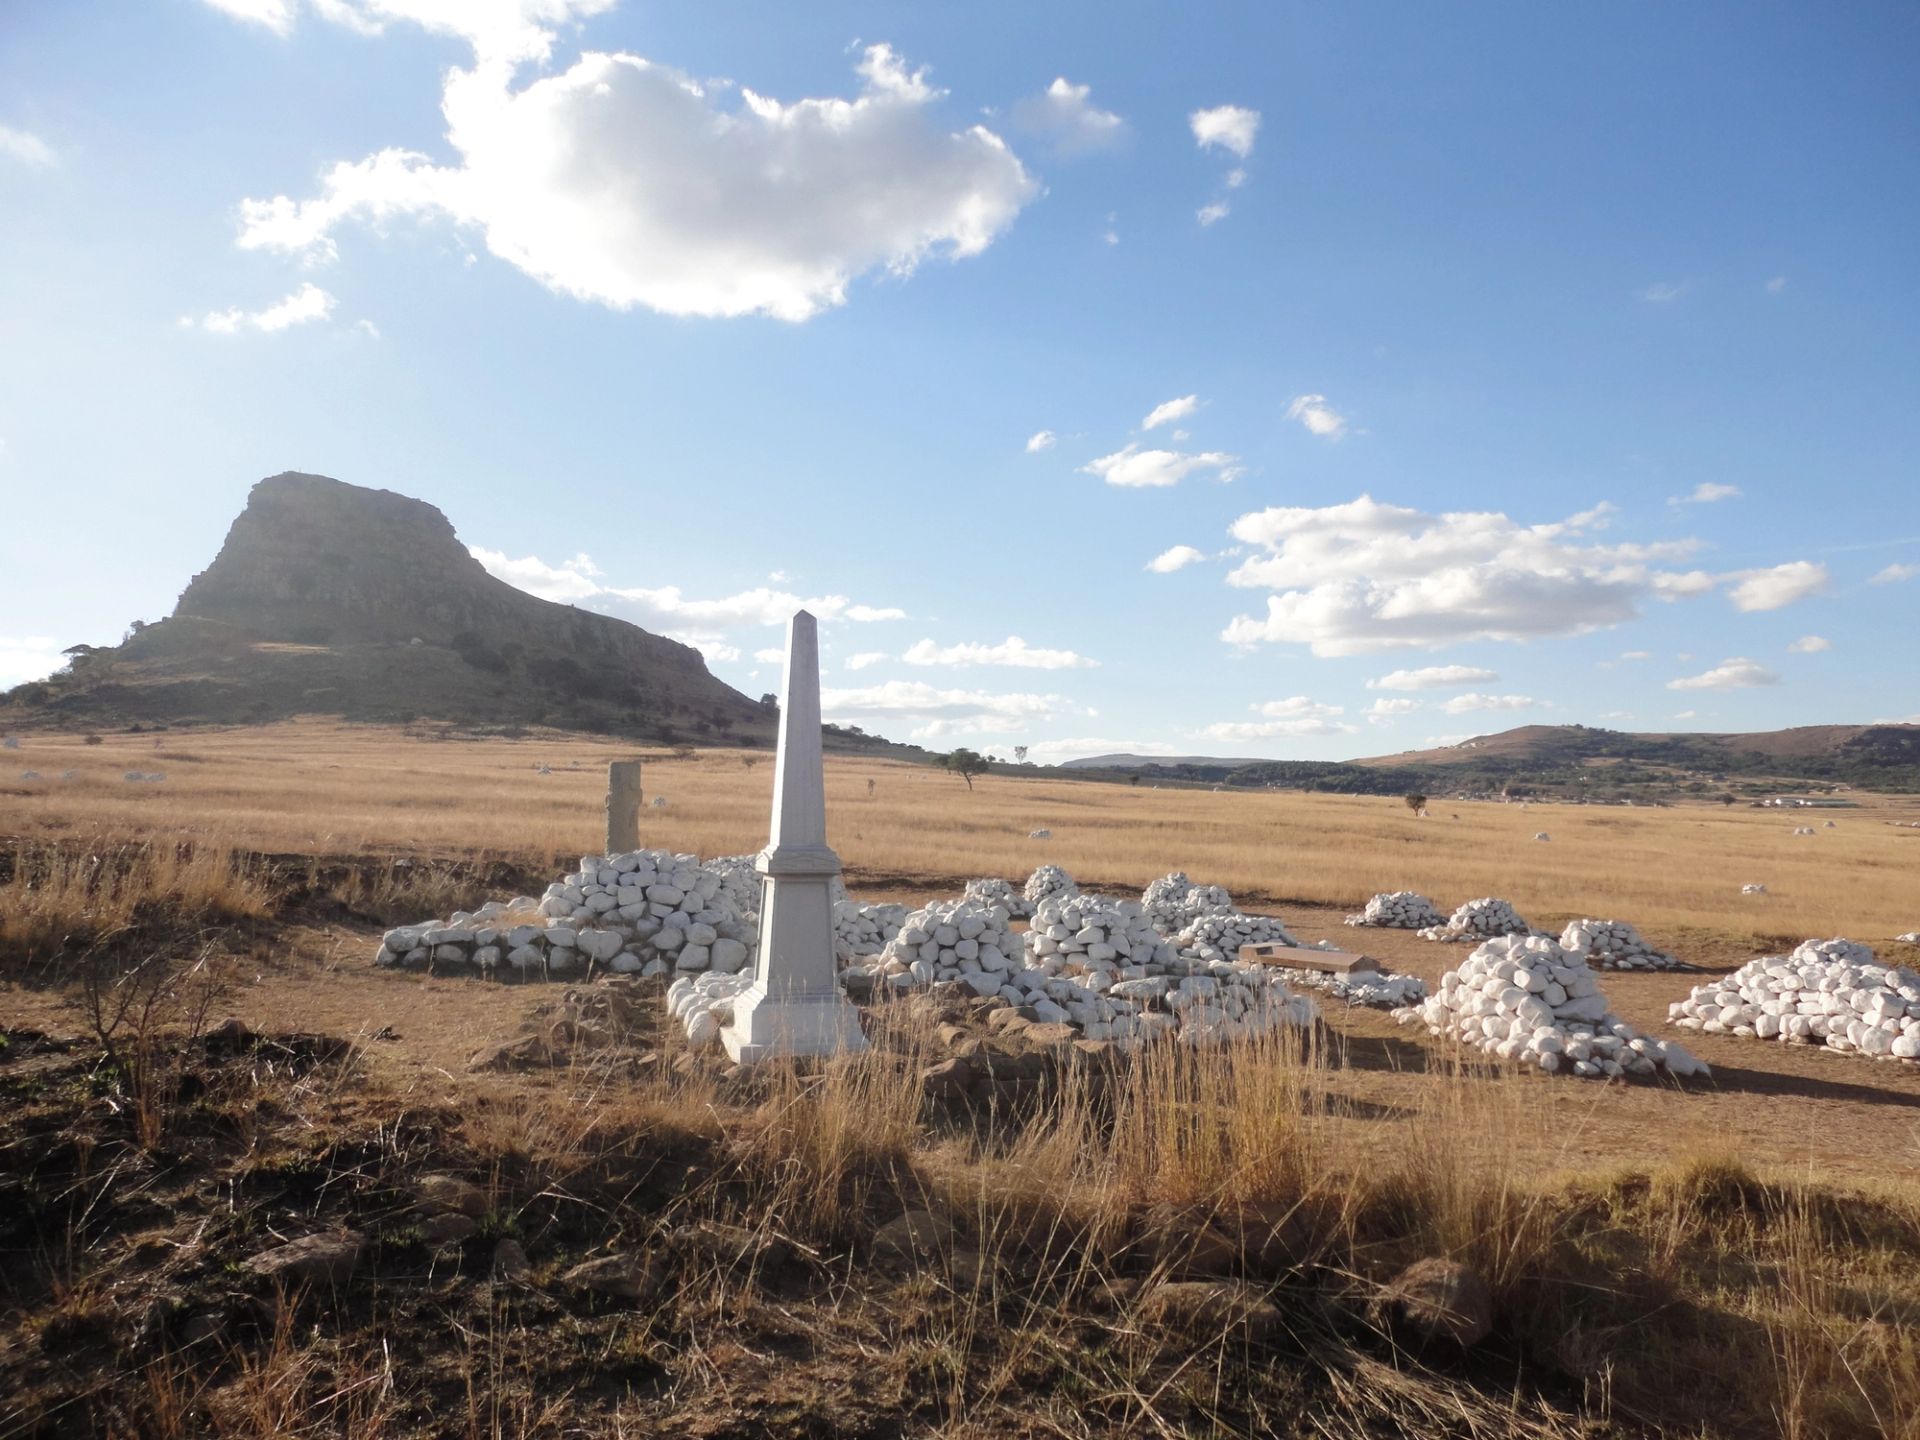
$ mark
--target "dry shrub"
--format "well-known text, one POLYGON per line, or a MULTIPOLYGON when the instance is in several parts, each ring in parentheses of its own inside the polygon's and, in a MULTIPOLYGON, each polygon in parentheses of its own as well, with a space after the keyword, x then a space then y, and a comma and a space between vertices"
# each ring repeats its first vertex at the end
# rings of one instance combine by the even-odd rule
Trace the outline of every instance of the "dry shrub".
POLYGON ((274 891, 262 868, 223 846, 195 842, 97 840, 87 844, 21 844, 10 851, 11 868, 0 885, 0 960, 36 962, 67 952, 106 948, 150 930, 179 931, 261 917, 272 911, 274 891))

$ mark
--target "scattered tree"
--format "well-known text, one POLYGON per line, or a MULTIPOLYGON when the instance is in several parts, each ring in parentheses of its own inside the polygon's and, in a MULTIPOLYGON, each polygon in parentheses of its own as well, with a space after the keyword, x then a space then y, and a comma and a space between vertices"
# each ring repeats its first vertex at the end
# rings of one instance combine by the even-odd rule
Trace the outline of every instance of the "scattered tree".
POLYGON ((1023 744, 1014 746, 1013 752, 1016 763, 1023 764, 1027 762, 1029 751, 1029 747, 1023 744))
POLYGON ((758 764, 759 756, 752 754, 744 754, 742 758, 743 767, 750 771, 758 764))
POLYGON ((966 783, 967 787, 971 791, 973 776, 988 773, 989 761, 979 753, 966 748, 959 748, 944 756, 941 762, 944 768, 959 775, 966 783))
POLYGON ((876 791, 876 781, 872 778, 868 778, 866 782, 866 792, 869 799, 873 798, 876 791))
POLYGON ((1425 794, 1411 793, 1404 796, 1404 801, 1410 811, 1423 818, 1427 812, 1428 798, 1425 794))

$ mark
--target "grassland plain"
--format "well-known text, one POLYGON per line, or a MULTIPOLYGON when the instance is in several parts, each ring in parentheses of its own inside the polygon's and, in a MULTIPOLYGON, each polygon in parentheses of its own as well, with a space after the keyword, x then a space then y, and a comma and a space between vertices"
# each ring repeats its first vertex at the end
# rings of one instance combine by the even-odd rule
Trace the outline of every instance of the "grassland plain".
MULTIPOLYGON (((1 782, 0 947, 73 959, 73 977, 41 969, 0 989, 0 1212, 0 1435, 1329 1435, 1920 1435, 1920 1076, 1910 1068, 1707 1036, 1708 1084, 1590 1085, 1473 1065, 1372 1013, 1331 1011, 1317 1036, 1150 1061, 1102 1084, 1074 1071, 1015 1111, 959 1122, 923 1112, 916 1075, 954 1043, 923 1010, 877 1017, 875 1052, 850 1066, 773 1068, 747 1081, 690 1054, 645 1005, 628 1048, 525 1074, 468 1073, 474 1050, 541 1020, 557 989, 371 971, 379 923, 473 901, 596 847, 605 761, 631 752, 580 737, 466 741, 309 723, 155 736, 29 737, 7 761, 57 779, 1 782), (1405 1262, 1436 1253, 1472 1263, 1493 1289, 1496 1336, 1468 1357, 1406 1349, 1368 1299, 1405 1262), (278 1240, 344 1225, 368 1239, 354 1282, 266 1306, 247 1259, 278 1240), (1160 1279, 1230 1275, 1272 1296, 1285 1318, 1277 1331, 1173 1323, 1152 1308, 1160 1279), (97 959, 172 956, 167 994, 103 1039, 97 959), (431 1243, 413 1191, 432 1172, 459 1174, 484 1193, 479 1229, 451 1247, 431 1243), (955 1238, 905 1263, 880 1263, 879 1227, 919 1206, 949 1218, 955 1238), (646 1255, 643 1293, 613 1302, 566 1279, 582 1260, 646 1255), (492 1278, 503 1239, 531 1255, 531 1280, 504 1289, 492 1278), (271 1041, 185 1037, 229 1013, 271 1041)), ((1435 805, 1424 821, 1394 801, 1123 787, 1020 777, 976 782, 895 764, 829 761, 833 837, 859 890, 910 900, 1052 859, 1091 884, 1129 890, 1174 867, 1282 914, 1304 938, 1352 939, 1339 917, 1377 888, 1420 888, 1442 902, 1505 893, 1538 923, 1616 914, 1711 971, 1806 935, 1843 933, 1878 944, 1916 924, 1914 809, 1873 803, 1804 838, 1780 812, 1435 805)), ((717 752, 648 757, 645 841, 710 854, 752 850, 763 840, 771 761, 717 752)), ((1606 980, 1622 1014, 1651 1027, 1692 978, 1646 974, 1606 980)), ((1461 952, 1390 933, 1364 943, 1431 981, 1461 952)))

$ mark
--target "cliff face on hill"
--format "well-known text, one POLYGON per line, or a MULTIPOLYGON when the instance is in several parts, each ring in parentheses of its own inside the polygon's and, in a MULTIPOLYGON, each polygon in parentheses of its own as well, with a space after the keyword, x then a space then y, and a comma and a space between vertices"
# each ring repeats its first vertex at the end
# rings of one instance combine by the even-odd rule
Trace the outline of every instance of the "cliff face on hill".
POLYGON ((415 499, 315 475, 285 473, 258 482, 211 565, 191 580, 168 619, 137 630, 123 645, 81 653, 70 673, 11 693, 9 709, 56 719, 258 721, 312 713, 370 720, 433 719, 496 724, 550 724, 690 742, 763 741, 771 734, 771 713, 711 675, 698 651, 618 619, 529 596, 486 572, 438 509, 415 499))

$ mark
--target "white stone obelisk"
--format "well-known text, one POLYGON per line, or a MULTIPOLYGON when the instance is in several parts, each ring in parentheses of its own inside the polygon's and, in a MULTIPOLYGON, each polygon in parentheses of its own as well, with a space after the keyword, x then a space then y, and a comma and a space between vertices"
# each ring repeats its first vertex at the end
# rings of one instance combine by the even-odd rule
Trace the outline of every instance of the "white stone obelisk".
POLYGON ((728 1055, 740 1063, 751 1063, 777 1055, 817 1055, 866 1049, 857 1014, 837 982, 830 883, 840 872, 840 862, 826 840, 817 620, 803 609, 789 621, 769 844, 757 857, 756 868, 763 878, 758 955, 753 983, 735 1002, 733 1019, 720 1033, 728 1055))

